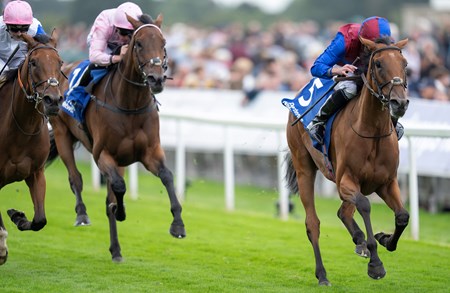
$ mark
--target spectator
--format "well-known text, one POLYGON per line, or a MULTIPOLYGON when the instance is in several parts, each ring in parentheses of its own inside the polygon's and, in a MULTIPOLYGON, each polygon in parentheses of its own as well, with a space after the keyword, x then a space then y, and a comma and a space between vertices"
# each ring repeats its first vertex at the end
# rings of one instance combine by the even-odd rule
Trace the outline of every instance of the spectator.
POLYGON ((430 77, 424 80, 419 88, 420 88, 420 94, 424 99, 444 101, 446 102, 450 101, 450 71, 442 65, 431 70, 430 77))

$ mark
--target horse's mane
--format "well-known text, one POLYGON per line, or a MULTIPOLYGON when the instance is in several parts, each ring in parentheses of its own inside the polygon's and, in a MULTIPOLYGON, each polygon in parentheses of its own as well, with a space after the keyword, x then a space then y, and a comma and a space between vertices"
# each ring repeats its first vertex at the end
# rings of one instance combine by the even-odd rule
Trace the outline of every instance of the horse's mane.
POLYGON ((146 14, 143 14, 138 17, 138 20, 144 24, 154 24, 154 20, 153 19, 150 15, 146 14))
MULTIPOLYGON (((365 49, 362 49, 360 55, 360 63, 356 72, 355 71, 355 75, 366 74, 369 66, 370 58, 372 53, 373 52, 365 49)), ((381 37, 374 40, 375 43, 380 44, 384 44, 388 46, 392 44, 392 38, 388 36, 384 36, 386 37, 381 37)), ((362 88, 363 84, 362 78, 361 80, 356 81, 358 91, 362 88)))

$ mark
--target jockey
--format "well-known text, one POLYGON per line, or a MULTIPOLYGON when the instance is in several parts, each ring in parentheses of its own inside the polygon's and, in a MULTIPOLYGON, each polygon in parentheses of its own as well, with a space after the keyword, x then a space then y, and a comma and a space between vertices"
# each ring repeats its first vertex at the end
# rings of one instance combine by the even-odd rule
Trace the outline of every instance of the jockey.
POLYGON ((27 44, 20 39, 20 36, 25 33, 33 37, 38 34, 46 34, 39 20, 33 17, 32 7, 27 2, 15 0, 8 3, 4 9, 3 16, 0 17, 0 70, 7 70, 17 68, 24 60, 28 51, 27 44), (9 59, 17 45, 19 45, 19 49, 9 62, 6 66, 7 59, 9 59))
MULTIPOLYGON (((361 24, 352 23, 341 26, 338 32, 330 44, 320 56, 315 61, 311 69, 311 73, 314 77, 325 78, 331 78, 336 75, 347 76, 352 76, 357 67, 351 64, 360 54, 363 48, 358 36, 374 41, 378 38, 391 36, 391 32, 389 23, 385 18, 374 16, 364 20, 361 24)), ((338 83, 335 88, 335 92, 327 99, 307 128, 312 137, 323 145, 325 126, 327 120, 357 94, 357 86, 355 82, 350 80, 346 80, 338 83)), ((399 140, 403 134, 403 126, 394 119, 393 120, 399 140)))
POLYGON ((126 52, 128 48, 128 44, 134 31, 133 27, 126 17, 126 14, 137 20, 143 13, 139 6, 131 2, 125 2, 116 8, 104 10, 96 18, 88 36, 87 41, 89 48, 89 58, 90 62, 103 66, 114 64, 120 62, 123 56, 126 52))
POLYGON ((127 19, 126 15, 138 20, 143 13, 140 7, 134 3, 130 2, 126 2, 115 8, 104 10, 98 15, 93 24, 87 38, 87 42, 89 50, 89 60, 91 64, 85 71, 79 85, 86 86, 91 80, 90 72, 93 67, 104 67, 115 64, 120 62, 127 51, 134 29, 132 25, 127 19))

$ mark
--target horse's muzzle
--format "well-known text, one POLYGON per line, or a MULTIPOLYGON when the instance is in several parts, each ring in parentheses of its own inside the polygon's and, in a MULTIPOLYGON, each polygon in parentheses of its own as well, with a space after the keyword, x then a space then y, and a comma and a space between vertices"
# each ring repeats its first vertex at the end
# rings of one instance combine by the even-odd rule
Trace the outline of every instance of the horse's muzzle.
POLYGON ((58 114, 59 108, 63 101, 63 97, 60 95, 47 95, 43 97, 43 101, 45 110, 45 114, 48 116, 55 116, 58 114))
POLYGON ((407 109, 409 104, 409 100, 407 99, 391 99, 390 102, 389 100, 391 116, 394 118, 399 118, 403 117, 406 112, 407 109))
POLYGON ((147 78, 148 83, 153 94, 157 94, 163 91, 164 88, 165 78, 161 76, 149 75, 147 78))

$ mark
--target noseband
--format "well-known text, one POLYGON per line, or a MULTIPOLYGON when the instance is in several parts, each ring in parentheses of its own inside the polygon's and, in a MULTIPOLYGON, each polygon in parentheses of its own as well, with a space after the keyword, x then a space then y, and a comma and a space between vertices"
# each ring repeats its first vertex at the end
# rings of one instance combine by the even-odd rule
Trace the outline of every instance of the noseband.
POLYGON ((390 96, 394 86, 403 86, 406 90, 407 86, 406 77, 406 72, 404 78, 398 77, 394 77, 390 80, 382 84, 379 83, 375 76, 373 68, 375 67, 374 61, 374 57, 377 53, 388 50, 396 50, 402 52, 400 48, 393 46, 389 46, 380 48, 372 52, 370 59, 371 67, 370 73, 372 81, 374 82, 377 88, 377 92, 374 91, 370 85, 364 73, 361 76, 365 85, 373 96, 375 96, 382 103, 383 107, 387 106, 390 100, 390 96), (390 88, 388 96, 385 96, 382 91, 383 88, 388 85, 390 85, 390 88))
MULTIPOLYGON (((31 73, 31 64, 28 60, 28 73, 29 76, 28 80, 31 81, 31 85, 32 91, 31 95, 28 94, 26 89, 22 82, 21 77, 20 66, 18 72, 18 82, 20 87, 24 93, 26 98, 30 102, 35 102, 35 108, 37 109, 38 105, 42 100, 45 93, 49 87, 58 87, 59 83, 58 79, 54 77, 50 77, 46 80, 41 81, 37 82, 34 82, 31 73), (43 84, 45 84, 43 91, 41 93, 36 89, 43 84)), ((39 49, 49 49, 53 50, 57 52, 56 48, 49 46, 40 46, 32 49, 28 52, 27 57, 29 59, 33 52, 39 49)), ((38 110, 39 113, 45 116, 45 115, 38 110)))

